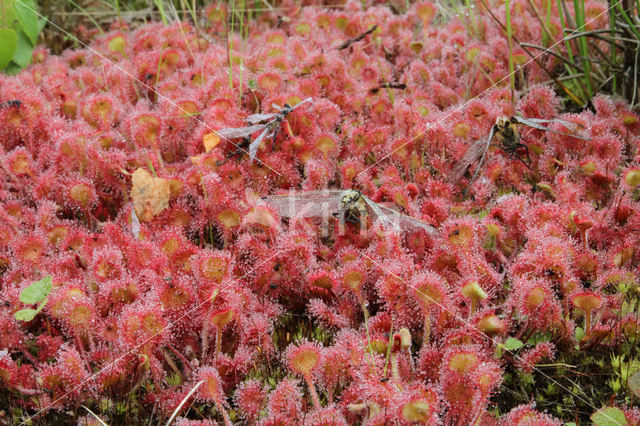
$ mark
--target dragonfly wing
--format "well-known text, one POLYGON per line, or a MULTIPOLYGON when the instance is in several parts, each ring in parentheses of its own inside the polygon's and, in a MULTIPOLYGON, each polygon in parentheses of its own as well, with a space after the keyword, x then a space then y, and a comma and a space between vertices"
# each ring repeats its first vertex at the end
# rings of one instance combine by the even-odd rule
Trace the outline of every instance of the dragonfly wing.
POLYGON ((379 213, 384 216, 384 223, 392 222, 395 229, 400 229, 406 231, 425 230, 428 234, 436 235, 437 231, 435 227, 426 222, 401 213, 390 207, 384 205, 371 202, 375 206, 370 206, 375 213, 376 209, 379 213))
POLYGON ((468 192, 471 186, 477 177, 486 156, 487 152, 495 133, 496 125, 492 126, 492 127, 483 150, 477 166, 475 171, 469 182, 467 187, 463 193, 463 198, 466 198, 468 192))
POLYGON ((233 139, 247 137, 260 130, 264 129, 265 125, 259 124, 261 125, 254 125, 245 127, 235 128, 227 128, 219 130, 215 133, 219 136, 225 139, 233 139))
POLYGON ((312 102, 312 98, 310 97, 303 100, 292 107, 291 108, 292 110, 295 109, 308 102, 312 102))
POLYGON ((280 217, 292 217, 300 215, 302 217, 327 217, 341 210, 341 200, 344 190, 317 190, 319 191, 297 192, 292 191, 289 194, 275 195, 264 197, 263 201, 277 209, 280 217))
POLYGON ((140 230, 141 226, 132 204, 131 228, 132 232, 132 233, 136 239, 139 239, 140 230))
MULTIPOLYGON (((305 99, 293 106, 289 107, 289 112, 293 111, 294 110, 304 104, 308 102, 312 102, 312 98, 310 97, 305 99)), ((283 111, 283 108, 275 104, 271 104, 273 108, 278 110, 279 111, 283 111)))
POLYGON ((363 198, 370 209, 372 210, 374 219, 381 222, 384 227, 392 229, 397 232, 400 232, 401 230, 400 224, 382 210, 381 205, 374 202, 366 196, 362 195, 363 198))
POLYGON ((260 114, 254 114, 249 116, 244 119, 247 123, 252 124, 256 124, 264 122, 273 120, 277 114, 275 113, 268 113, 264 114, 262 113, 260 114))
POLYGON ((530 127, 540 130, 572 137, 584 140, 590 140, 590 138, 586 137, 573 133, 569 133, 555 130, 545 126, 543 124, 553 123, 557 123, 561 124, 570 129, 575 129, 578 127, 583 127, 581 124, 570 122, 560 119, 544 119, 526 118, 514 116, 518 123, 530 127))
POLYGON ((492 127, 489 137, 485 140, 481 139, 476 140, 467 150, 461 159, 456 162, 447 178, 447 182, 454 183, 460 180, 464 175, 470 166, 484 155, 488 148, 494 133, 494 127, 492 127))
POLYGON ((261 142, 269 132, 269 127, 266 127, 258 137, 253 141, 251 143, 249 146, 249 152, 250 160, 249 160, 251 163, 256 156, 258 148, 259 147, 261 142))

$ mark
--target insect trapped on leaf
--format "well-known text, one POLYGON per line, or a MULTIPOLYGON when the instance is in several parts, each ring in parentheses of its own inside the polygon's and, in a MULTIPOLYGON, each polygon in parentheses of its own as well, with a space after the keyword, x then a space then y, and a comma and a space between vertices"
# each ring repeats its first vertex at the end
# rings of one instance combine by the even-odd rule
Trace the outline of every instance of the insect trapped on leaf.
POLYGON ((487 139, 479 139, 470 146, 460 160, 455 163, 446 181, 453 183, 459 181, 474 162, 479 162, 463 194, 465 198, 471 186, 475 180, 484 161, 488 150, 492 143, 510 156, 521 161, 528 167, 530 162, 528 146, 521 142, 521 136, 518 127, 523 126, 585 140, 591 139, 574 133, 564 132, 552 129, 542 124, 557 123, 576 130, 582 125, 559 119, 544 119, 526 118, 515 116, 508 117, 500 115, 492 127, 487 139), (527 161, 521 157, 523 150, 527 161))
POLYGON ((346 222, 358 225, 363 229, 377 220, 385 227, 397 232, 423 230, 430 234, 437 234, 435 227, 421 220, 408 216, 382 204, 376 203, 357 190, 348 189, 346 190, 321 190, 296 193, 292 191, 288 194, 268 196, 263 198, 265 202, 277 208, 281 217, 292 217, 296 218, 317 217, 322 218, 324 223, 328 222, 329 216, 337 217, 342 228, 346 222))
MULTIPOLYGON (((293 106, 286 104, 282 108, 275 104, 271 106, 279 112, 273 113, 259 113, 248 116, 245 121, 248 125, 244 127, 220 129, 217 133, 220 137, 227 139, 248 138, 255 133, 260 131, 260 134, 249 144, 248 149, 251 163, 255 157, 262 140, 268 137, 272 137, 273 141, 273 149, 275 149, 275 142, 281 125, 290 113, 302 105, 308 102, 312 102, 312 98, 307 98, 293 106)), ((237 151, 235 151, 230 155, 237 155, 237 151)), ((240 145, 240 150, 244 147, 240 145)))

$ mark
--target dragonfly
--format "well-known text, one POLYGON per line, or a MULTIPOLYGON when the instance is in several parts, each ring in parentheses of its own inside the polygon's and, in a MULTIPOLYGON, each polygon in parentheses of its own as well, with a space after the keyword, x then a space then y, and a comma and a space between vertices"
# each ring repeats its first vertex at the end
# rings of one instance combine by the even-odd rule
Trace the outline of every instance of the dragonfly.
POLYGON ((337 217, 342 228, 346 222, 364 227, 371 218, 371 223, 378 221, 386 228, 392 229, 397 232, 423 230, 432 235, 436 235, 437 231, 435 227, 426 222, 401 213, 388 206, 375 202, 359 191, 354 189, 338 190, 327 189, 268 196, 263 198, 264 202, 276 208, 281 217, 317 217, 326 218, 330 215, 337 217))
POLYGON ((447 179, 451 183, 459 181, 474 162, 479 162, 463 194, 465 199, 468 191, 475 180, 484 161, 488 150, 492 143, 510 156, 516 158, 529 167, 530 159, 527 145, 521 142, 522 138, 518 129, 519 126, 525 126, 536 129, 572 137, 583 140, 590 140, 590 138, 574 133, 563 132, 549 128, 544 124, 558 123, 570 128, 583 127, 582 125, 559 119, 547 119, 525 118, 517 116, 499 116, 492 128, 487 138, 475 141, 467 150, 461 159, 455 163, 447 179), (519 154, 523 149, 526 154, 526 163, 519 154))
MULTIPOLYGON (((273 137, 273 149, 275 150, 276 139, 282 124, 286 118, 291 112, 308 102, 312 103, 312 98, 307 98, 293 106, 285 103, 283 107, 273 104, 272 107, 278 112, 272 113, 259 113, 248 116, 244 120, 248 125, 244 127, 222 129, 217 131, 218 136, 226 139, 249 138, 257 132, 261 132, 254 140, 249 143, 248 148, 251 163, 256 156, 257 151, 261 143, 265 138, 273 137)), ((230 156, 237 155, 238 151, 234 151, 230 156)))

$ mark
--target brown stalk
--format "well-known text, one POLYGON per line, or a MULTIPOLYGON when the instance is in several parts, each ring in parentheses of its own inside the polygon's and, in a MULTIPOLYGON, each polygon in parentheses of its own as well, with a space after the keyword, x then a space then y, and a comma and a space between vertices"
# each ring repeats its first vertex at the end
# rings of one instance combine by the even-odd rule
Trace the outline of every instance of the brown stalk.
POLYGON ((378 27, 377 23, 370 28, 366 31, 353 38, 349 39, 336 48, 336 50, 343 50, 347 48, 354 43, 360 41, 366 37, 368 35, 372 33, 378 28, 378 27))

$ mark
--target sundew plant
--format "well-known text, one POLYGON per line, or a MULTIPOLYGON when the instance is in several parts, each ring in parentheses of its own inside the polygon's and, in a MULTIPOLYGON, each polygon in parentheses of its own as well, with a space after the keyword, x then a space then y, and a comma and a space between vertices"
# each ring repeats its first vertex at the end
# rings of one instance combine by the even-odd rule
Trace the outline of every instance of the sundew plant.
POLYGON ((75 46, 55 55, 43 44, 34 48, 31 64, 15 75, 0 74, 0 424, 120 424, 403 425, 407 424, 482 425, 640 424, 640 124, 633 82, 633 37, 638 25, 637 7, 592 0, 572 3, 535 0, 457 4, 372 1, 284 2, 218 3, 181 13, 168 3, 154 2, 164 19, 143 23, 123 13, 98 29, 77 28, 75 46), (631 95, 625 99, 600 92, 612 88, 615 83, 631 95))

